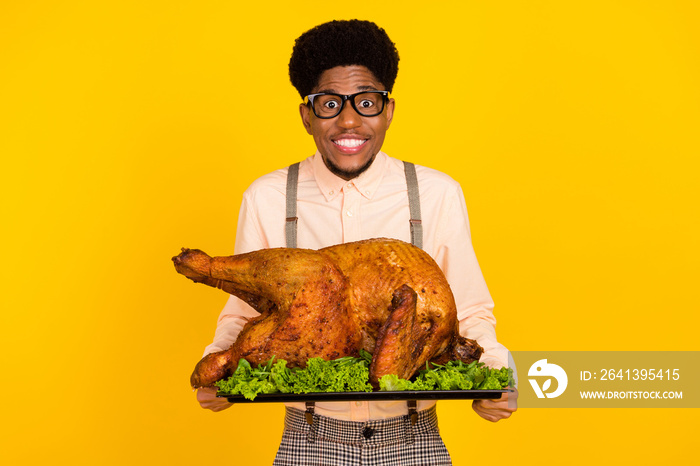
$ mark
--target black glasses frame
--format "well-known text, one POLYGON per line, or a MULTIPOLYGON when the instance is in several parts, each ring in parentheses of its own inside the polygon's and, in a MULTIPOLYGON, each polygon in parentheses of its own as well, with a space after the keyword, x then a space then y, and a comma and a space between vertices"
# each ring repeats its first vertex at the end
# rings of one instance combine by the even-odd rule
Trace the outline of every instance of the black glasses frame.
POLYGON ((305 103, 309 105, 316 117, 322 119, 331 119, 337 117, 342 111, 345 105, 346 101, 349 101, 352 107, 360 116, 373 117, 382 113, 388 101, 389 91, 375 91, 369 90, 367 91, 363 91, 348 95, 345 95, 333 93, 319 93, 307 95, 305 98, 305 103), (325 95, 335 96, 341 99, 341 104, 336 114, 331 116, 322 116, 317 114, 313 104, 315 98, 319 96, 323 96, 325 95), (382 95, 382 105, 376 113, 366 114, 359 111, 355 103, 355 97, 361 94, 368 94, 366 93, 378 94, 382 95))

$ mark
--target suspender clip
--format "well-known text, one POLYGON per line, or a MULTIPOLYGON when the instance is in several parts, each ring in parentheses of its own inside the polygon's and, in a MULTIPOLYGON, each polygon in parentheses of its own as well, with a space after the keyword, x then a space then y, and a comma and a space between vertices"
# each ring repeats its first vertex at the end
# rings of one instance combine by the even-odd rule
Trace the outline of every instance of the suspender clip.
POLYGON ((417 404, 416 400, 407 400, 408 412, 410 417, 411 423, 411 425, 416 425, 418 416, 417 411, 417 404))
POLYGON ((315 409, 315 402, 306 402, 306 406, 305 417, 306 421, 309 425, 313 426, 313 417, 315 409))

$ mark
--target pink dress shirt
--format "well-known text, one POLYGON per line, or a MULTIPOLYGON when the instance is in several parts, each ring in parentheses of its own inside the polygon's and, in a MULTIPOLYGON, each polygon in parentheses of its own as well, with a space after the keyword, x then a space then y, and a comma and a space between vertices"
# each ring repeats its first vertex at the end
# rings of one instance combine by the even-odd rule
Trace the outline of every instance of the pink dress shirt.
MULTIPOLYGON (((410 242, 409 207, 403 163, 380 152, 366 171, 348 182, 329 172, 318 152, 301 162, 299 169, 297 213, 298 219, 298 248, 313 249, 370 238, 386 237, 410 242)), ((443 270, 451 286, 457 305, 460 332, 463 336, 477 340, 485 351, 481 361, 492 367, 507 366, 507 351, 496 339, 492 301, 472 247, 466 205, 460 185, 447 175, 429 168, 416 166, 419 188, 424 240, 423 249, 431 255, 443 270)), ((238 254, 266 248, 285 247, 285 216, 287 167, 266 175, 254 181, 244 194, 240 211, 234 252, 238 254)), ((407 414, 406 402, 398 401, 382 402, 348 402, 316 403, 316 413, 342 420, 365 421, 407 414)), ((219 316, 214 341, 205 350, 205 354, 229 348, 247 321, 260 314, 232 295, 219 316)), ((418 410, 430 408, 436 401, 418 401, 418 410)), ((304 410, 304 403, 289 403, 293 407, 304 410)))

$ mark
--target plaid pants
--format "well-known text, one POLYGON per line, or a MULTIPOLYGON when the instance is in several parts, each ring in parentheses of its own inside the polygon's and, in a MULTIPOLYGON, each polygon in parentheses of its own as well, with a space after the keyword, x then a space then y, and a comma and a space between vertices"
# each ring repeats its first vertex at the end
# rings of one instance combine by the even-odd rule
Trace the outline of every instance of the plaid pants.
POLYGON ((439 433, 435 405, 432 408, 418 412, 418 422, 412 426, 408 415, 381 420, 364 422, 342 421, 314 414, 312 426, 307 423, 304 412, 293 408, 286 408, 285 425, 282 441, 272 466, 351 466, 360 465, 383 466, 438 466, 451 465, 451 459, 439 433))

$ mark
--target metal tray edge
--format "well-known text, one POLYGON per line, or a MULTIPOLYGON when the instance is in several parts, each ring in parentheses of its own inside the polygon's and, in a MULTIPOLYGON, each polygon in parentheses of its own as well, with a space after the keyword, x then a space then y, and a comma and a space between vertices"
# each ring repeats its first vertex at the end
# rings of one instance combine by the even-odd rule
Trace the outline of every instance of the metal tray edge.
POLYGON ((503 389, 499 390, 441 390, 419 391, 388 391, 366 392, 322 392, 302 394, 292 394, 278 393, 257 395, 254 400, 249 400, 241 395, 216 395, 227 399, 230 403, 264 403, 287 402, 305 402, 309 401, 318 402, 379 401, 424 400, 439 400, 500 399, 503 393, 514 392, 514 389, 503 389))

